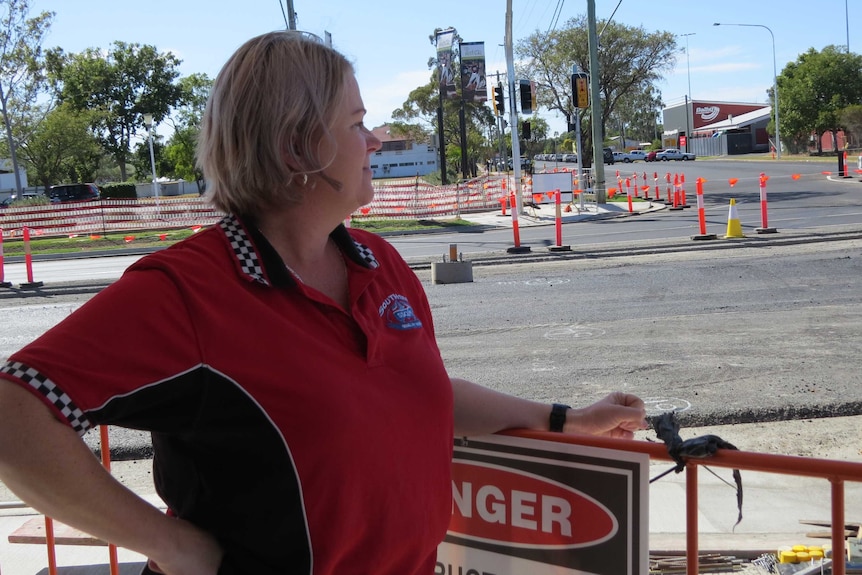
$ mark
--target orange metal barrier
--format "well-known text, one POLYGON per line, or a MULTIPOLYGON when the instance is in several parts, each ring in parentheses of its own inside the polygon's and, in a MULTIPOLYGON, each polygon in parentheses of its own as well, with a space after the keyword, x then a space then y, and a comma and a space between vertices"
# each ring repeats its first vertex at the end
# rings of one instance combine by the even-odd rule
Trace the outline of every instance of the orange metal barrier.
MULTIPOLYGON (((45 516, 46 540, 48 559, 48 571, 49 575, 57 575, 56 550, 56 544, 54 536, 53 521, 50 517, 45 516)), ((108 426, 100 426, 100 442, 101 460, 104 467, 110 472, 110 460, 108 430, 108 426)), ((112 544, 108 544, 109 554, 110 575, 119 575, 119 564, 117 551, 117 547, 112 544)))
MULTIPOLYGON (((686 575, 698 575, 698 465, 818 478, 829 481, 831 485, 831 538, 833 553, 843 560, 833 560, 832 575, 846 575, 846 565, 843 559, 845 546, 844 530, 845 518, 844 482, 849 481, 862 483, 862 463, 830 460, 805 457, 719 449, 715 455, 704 459, 691 458, 687 459, 685 478, 686 500, 686 575)), ((532 439, 647 454, 652 459, 672 461, 663 443, 589 436, 577 436, 546 432, 525 430, 509 430, 499 434, 532 439)), ((52 520, 46 516, 46 540, 48 549, 49 575, 57 575, 52 520)), ((110 461, 107 426, 100 426, 102 464, 110 471, 110 461)), ((116 546, 109 545, 111 575, 118 575, 119 571, 116 546)))
MULTIPOLYGON (((687 458, 686 473, 686 551, 687 575, 698 575, 698 497, 697 474, 699 465, 791 475, 821 478, 831 483, 831 538, 833 553, 841 556, 843 560, 833 560, 832 575, 846 575, 846 563, 843 557, 845 546, 844 532, 845 512, 844 481, 862 482, 862 463, 829 460, 806 457, 770 454, 720 449, 715 455, 704 459, 687 458)), ((574 436, 555 433, 523 430, 511 430, 501 434, 527 438, 648 454, 651 459, 671 460, 664 444, 660 443, 589 436, 574 436)))

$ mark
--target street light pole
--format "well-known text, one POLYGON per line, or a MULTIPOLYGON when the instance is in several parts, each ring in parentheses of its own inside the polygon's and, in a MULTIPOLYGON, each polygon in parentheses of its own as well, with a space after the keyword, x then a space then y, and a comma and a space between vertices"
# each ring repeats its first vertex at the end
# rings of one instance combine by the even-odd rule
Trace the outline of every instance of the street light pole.
POLYGON ((689 152, 689 140, 691 137, 691 125, 693 124, 692 109, 693 106, 691 94, 690 64, 689 51, 689 46, 688 37, 697 34, 695 33, 687 33, 685 34, 680 34, 681 37, 685 37, 686 45, 687 68, 688 90, 688 95, 686 103, 686 142, 685 151, 689 152))
POLYGON ((722 26, 720 25, 731 26, 757 27, 766 29, 770 34, 772 40, 774 79, 774 100, 775 122, 776 149, 777 153, 777 158, 781 160, 780 122, 779 121, 779 101, 777 81, 777 72, 776 57, 775 40, 773 32, 768 26, 759 24, 743 24, 721 23, 714 23, 713 26, 722 26))
POLYGON ((159 196, 157 180, 153 146, 152 128, 153 124, 153 115, 146 112, 143 116, 143 122, 148 131, 149 148, 152 172, 152 185, 153 195, 158 205, 159 196))

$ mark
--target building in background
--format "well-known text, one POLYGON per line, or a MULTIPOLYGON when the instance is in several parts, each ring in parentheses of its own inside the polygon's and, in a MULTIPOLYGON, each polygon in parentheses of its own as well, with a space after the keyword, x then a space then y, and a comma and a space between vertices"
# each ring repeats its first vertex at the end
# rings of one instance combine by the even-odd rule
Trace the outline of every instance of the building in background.
POLYGON ((664 134, 661 141, 664 147, 678 148, 700 155, 728 155, 770 151, 772 143, 766 130, 771 118, 771 106, 757 103, 750 103, 703 101, 692 100, 663 109, 664 134))
POLYGON ((371 156, 371 168, 374 178, 389 178, 421 176, 438 170, 438 147, 431 142, 419 143, 407 137, 395 136, 391 134, 388 124, 372 129, 373 134, 381 141, 381 149, 371 156))
MULTIPOLYGON (((0 159, 0 191, 12 192, 16 191, 16 186, 15 175, 11 159, 0 159)), ((20 177, 20 181, 22 188, 27 188, 28 184, 26 170, 19 165, 18 170, 20 177)))

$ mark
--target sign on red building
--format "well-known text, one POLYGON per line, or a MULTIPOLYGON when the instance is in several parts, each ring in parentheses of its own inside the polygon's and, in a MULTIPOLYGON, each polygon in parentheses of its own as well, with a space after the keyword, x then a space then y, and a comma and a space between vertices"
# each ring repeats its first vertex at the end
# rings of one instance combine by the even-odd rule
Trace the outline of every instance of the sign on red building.
POLYGON ((734 117, 766 107, 769 104, 742 104, 722 102, 713 102, 691 101, 693 122, 692 131, 707 125, 726 120, 730 115, 734 117))

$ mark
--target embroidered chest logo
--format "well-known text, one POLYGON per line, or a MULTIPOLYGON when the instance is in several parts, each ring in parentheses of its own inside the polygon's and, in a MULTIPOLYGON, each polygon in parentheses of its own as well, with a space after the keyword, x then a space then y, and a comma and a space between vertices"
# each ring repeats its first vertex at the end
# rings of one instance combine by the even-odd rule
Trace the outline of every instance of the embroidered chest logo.
POLYGON ((416 316, 406 297, 399 294, 391 294, 382 303, 379 308, 379 315, 385 322, 387 327, 400 330, 418 329, 422 327, 422 323, 416 316))

